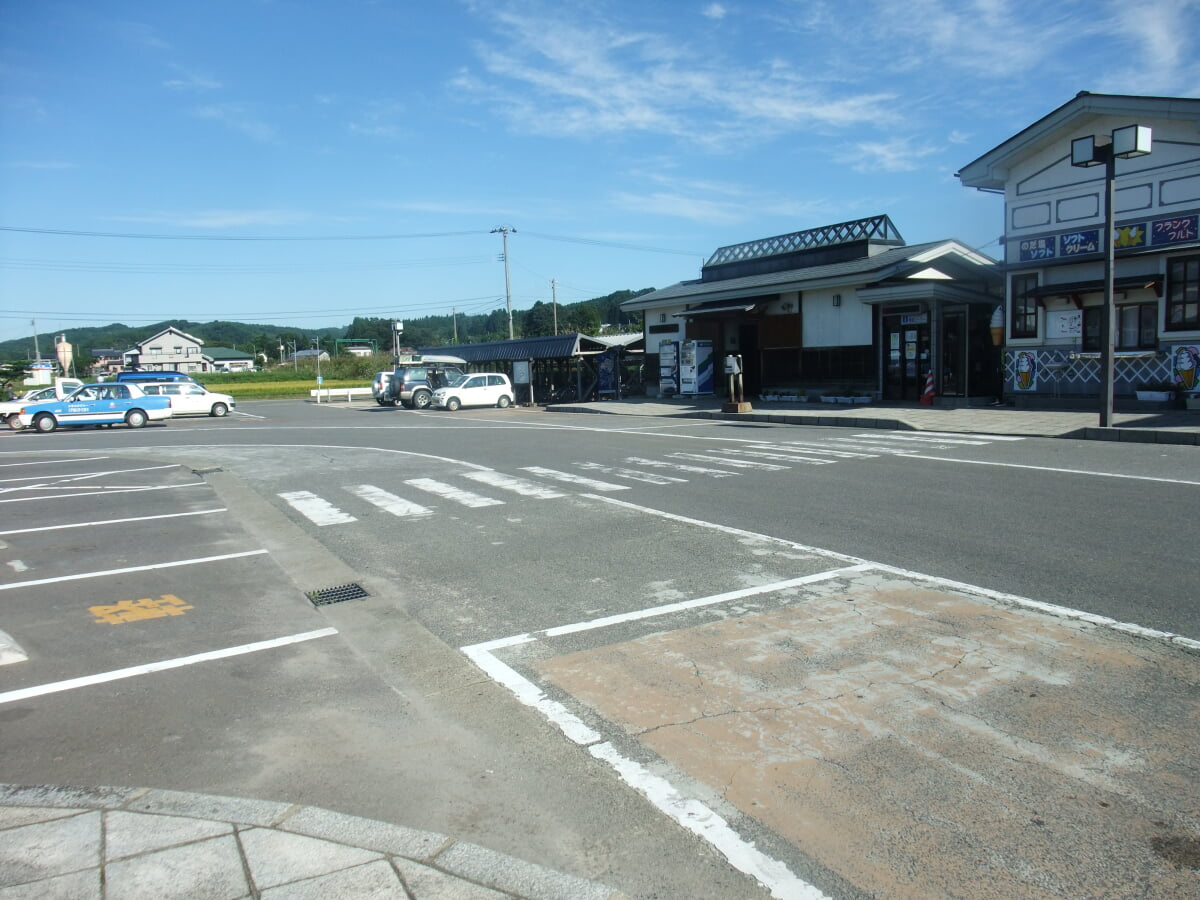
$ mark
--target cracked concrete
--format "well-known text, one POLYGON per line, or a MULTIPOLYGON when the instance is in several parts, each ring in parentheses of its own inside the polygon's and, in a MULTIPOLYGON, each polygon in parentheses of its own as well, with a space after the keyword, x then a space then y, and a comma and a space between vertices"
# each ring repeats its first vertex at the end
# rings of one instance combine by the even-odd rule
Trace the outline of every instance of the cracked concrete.
POLYGON ((535 668, 545 680, 582 702, 625 735, 867 895, 900 898, 960 897, 972 900, 1093 896, 1128 898, 1200 896, 1200 871, 1174 863, 1200 836, 1195 777, 1200 756, 1200 656, 1187 650, 882 573, 796 591, 780 606, 647 634, 539 661, 535 668), (1154 712, 1160 702, 1178 711, 1171 720, 1192 723, 1185 734, 1160 727, 1154 712))

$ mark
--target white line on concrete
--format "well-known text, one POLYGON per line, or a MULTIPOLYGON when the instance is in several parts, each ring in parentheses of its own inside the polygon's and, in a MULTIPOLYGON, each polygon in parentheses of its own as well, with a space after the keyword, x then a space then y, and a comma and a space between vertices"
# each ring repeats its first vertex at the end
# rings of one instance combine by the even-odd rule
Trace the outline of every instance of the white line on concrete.
POLYGON ((524 471, 555 480, 601 491, 621 491, 631 489, 626 485, 614 484, 591 479, 571 473, 535 466, 522 467, 524 471))
POLYGON ((355 517, 342 511, 326 500, 308 491, 292 491, 277 494, 298 512, 320 527, 336 524, 347 524, 358 520, 355 517))
POLYGON ((738 473, 723 470, 680 463, 675 463, 639 457, 628 457, 626 461, 639 465, 676 470, 697 474, 701 474, 716 478, 729 477, 735 477, 738 473))
POLYGON ((36 476, 27 476, 16 478, 8 478, 0 479, 0 484, 30 481, 44 481, 50 477, 60 483, 77 481, 101 476, 131 472, 170 468, 179 468, 178 463, 161 466, 132 468, 80 474, 76 473, 56 475, 40 474, 36 476))
POLYGON ((909 458, 934 461, 1030 470, 1097 477, 1145 481, 1192 486, 1200 485, 1200 481, 1151 476, 1125 474, 1090 470, 1011 463, 909 454, 909 458))
POLYGON ((0 531, 0 536, 71 529, 76 528, 87 528, 105 525, 120 524, 191 516, 206 515, 216 513, 227 512, 227 508, 222 508, 176 513, 113 519, 20 529, 0 531))
POLYGON ((39 696, 91 686, 112 681, 266 650, 334 635, 338 633, 335 628, 330 627, 313 631, 172 659, 36 686, 0 693, 0 704, 24 700, 39 696))
POLYGON ((0 591, 49 584, 137 572, 154 570, 201 564, 266 554, 268 550, 261 549, 221 555, 145 565, 98 571, 5 584, 0 584, 0 591))
POLYGON ((405 483, 418 489, 444 498, 470 508, 481 508, 498 505, 504 505, 505 501, 488 497, 457 488, 452 485, 429 478, 407 479, 405 483))
MULTIPOLYGON (((115 488, 86 491, 78 493, 63 493, 52 495, 16 498, 0 500, 0 503, 9 503, 68 499, 82 497, 165 490, 183 488, 204 487, 208 486, 204 482, 198 481, 175 485, 164 485, 130 488, 115 488)), ((28 486, 22 490, 32 490, 40 486, 28 486)))
POLYGON ((567 495, 551 488, 523 479, 492 471, 465 472, 465 477, 497 488, 514 492, 520 495, 541 499, 554 499, 561 498, 567 495))
POLYGON ((831 464, 834 460, 799 455, 795 452, 772 452, 765 450, 754 450, 738 448, 721 450, 722 453, 734 453, 759 459, 767 459, 771 460, 820 465, 831 464))
POLYGON ((345 489, 364 500, 393 515, 402 518, 422 517, 432 514, 432 509, 397 496, 374 485, 363 484, 346 486, 345 489))
POLYGON ((751 842, 744 839, 718 814, 700 801, 684 797, 668 780, 652 773, 641 764, 622 755, 608 743, 599 743, 587 748, 594 757, 608 763, 621 778, 672 819, 713 846, 737 869, 753 877, 770 891, 771 895, 782 900, 829 900, 828 896, 812 885, 796 876, 781 862, 766 855, 751 842))

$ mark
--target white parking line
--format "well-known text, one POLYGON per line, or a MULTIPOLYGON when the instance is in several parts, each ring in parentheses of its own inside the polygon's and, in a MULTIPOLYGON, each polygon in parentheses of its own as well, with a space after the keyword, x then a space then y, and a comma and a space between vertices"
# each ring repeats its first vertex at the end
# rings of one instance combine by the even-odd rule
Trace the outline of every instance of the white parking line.
POLYGON ((373 485, 363 484, 359 485, 346 486, 345 489, 364 500, 393 515, 402 518, 420 517, 432 514, 431 509, 399 497, 373 485))
POLYGON ((9 468, 36 465, 61 464, 101 460, 110 459, 106 456, 97 456, 99 457, 76 458, 68 457, 60 459, 36 460, 14 463, 0 463, 0 468, 9 468))
POLYGON ((424 478, 406 480, 405 483, 422 490, 471 508, 481 508, 498 505, 504 505, 504 501, 476 494, 433 479, 424 478))
POLYGON ((193 565, 266 554, 269 550, 259 549, 215 556, 107 570, 47 578, 0 585, 0 591, 49 584, 115 575, 193 565))
POLYGON ((226 512, 226 507, 211 509, 178 513, 112 519, 79 523, 73 523, 58 525, 0 531, 0 536, 71 529, 76 528, 87 528, 105 525, 117 524, 202 515, 226 512))
POLYGON ((313 631, 167 660, 36 686, 0 693, 0 704, 12 702, 112 681, 196 664, 275 648, 334 635, 338 633, 335 628, 330 627, 313 631))
POLYGON ((296 510, 318 526, 325 526, 335 524, 344 524, 358 521, 355 517, 342 511, 327 501, 308 491, 292 491, 277 494, 296 510))
MULTIPOLYGON (((10 503, 67 499, 91 496, 154 491, 207 486, 204 482, 198 481, 192 483, 131 488, 113 488, 88 491, 76 493, 29 497, 23 497, 0 500, 0 503, 10 503)), ((43 485, 36 485, 12 490, 53 489, 43 485)))

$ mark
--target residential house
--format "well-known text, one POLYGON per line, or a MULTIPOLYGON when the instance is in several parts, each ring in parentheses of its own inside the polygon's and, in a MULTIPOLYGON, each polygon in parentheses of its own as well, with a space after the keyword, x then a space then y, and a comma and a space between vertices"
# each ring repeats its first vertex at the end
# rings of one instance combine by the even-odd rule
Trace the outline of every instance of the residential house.
POLYGON ((247 372, 255 370, 255 362, 253 354, 225 347, 209 347, 204 349, 202 357, 206 367, 206 371, 221 372, 247 372))
POLYGON ((124 353, 124 368, 129 369, 140 369, 146 371, 176 371, 194 373, 207 371, 203 355, 203 341, 172 326, 137 344, 135 348, 124 353))

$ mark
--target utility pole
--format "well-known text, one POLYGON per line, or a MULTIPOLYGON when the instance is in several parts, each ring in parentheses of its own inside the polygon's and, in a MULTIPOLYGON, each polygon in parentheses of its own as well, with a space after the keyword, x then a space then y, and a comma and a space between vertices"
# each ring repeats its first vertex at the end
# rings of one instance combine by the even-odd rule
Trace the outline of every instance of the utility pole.
POLYGON ((453 343, 456 344, 458 343, 457 332, 457 327, 456 308, 452 307, 452 316, 453 338, 453 343))
POLYGON ((508 233, 516 233, 516 229, 506 225, 494 229, 489 233, 502 233, 503 247, 502 259, 504 263, 506 290, 506 303, 508 319, 509 340, 514 339, 511 296, 509 262, 507 248, 508 233))
POLYGON ((552 305, 553 319, 554 335, 558 335, 557 314, 556 287, 556 280, 552 279, 550 284, 552 288, 552 305))
MULTIPOLYGON (((35 347, 35 361, 40 361, 40 351, 38 343, 36 320, 31 320, 31 326, 33 330, 33 335, 35 347)), ((510 332, 511 330, 511 324, 510 326, 510 332)))

